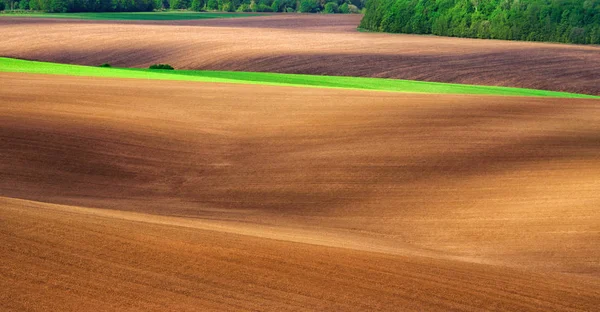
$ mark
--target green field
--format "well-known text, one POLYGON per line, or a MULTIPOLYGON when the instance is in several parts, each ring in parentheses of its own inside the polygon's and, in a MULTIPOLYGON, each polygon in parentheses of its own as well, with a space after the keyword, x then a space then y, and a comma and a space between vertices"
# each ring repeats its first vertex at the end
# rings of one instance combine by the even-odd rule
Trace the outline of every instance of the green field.
POLYGON ((28 17, 45 18, 61 18, 74 19, 97 20, 174 20, 187 20, 242 17, 259 16, 262 14, 242 13, 215 13, 205 12, 201 13, 195 12, 182 12, 171 11, 167 12, 112 12, 98 13, 94 12, 78 13, 16 13, 0 14, 0 16, 28 17))
POLYGON ((269 73, 218 71, 176 70, 155 70, 131 68, 108 68, 30 61, 7 58, 0 58, 0 72, 20 72, 24 73, 100 77, 188 81, 248 84, 305 87, 372 90, 394 92, 408 92, 446 94, 466 94, 516 96, 533 96, 571 98, 593 98, 600 99, 598 96, 540 90, 503 87, 454 84, 378 78, 349 77, 269 73))

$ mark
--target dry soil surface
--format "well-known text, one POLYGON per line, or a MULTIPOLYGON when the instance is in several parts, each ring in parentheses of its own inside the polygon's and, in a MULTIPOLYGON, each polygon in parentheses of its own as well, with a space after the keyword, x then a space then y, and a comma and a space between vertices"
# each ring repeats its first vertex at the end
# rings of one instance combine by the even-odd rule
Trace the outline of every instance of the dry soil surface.
POLYGON ((533 273, 493 266, 431 258, 399 256, 267 239, 257 236, 242 235, 178 226, 141 219, 135 221, 124 219, 122 215, 98 214, 88 209, 0 198, 0 238, 3 242, 0 246, 0 308, 4 311, 321 311, 399 311, 434 311, 441 310, 464 311, 502 310, 511 311, 593 311, 598 303, 600 285, 597 281, 562 275, 533 273))
POLYGON ((594 310, 600 302, 600 103, 592 100, 413 94, 164 81, 86 78, 2 73, 0 77, 0 240, 0 308, 6 310, 242 310, 305 310, 594 310))

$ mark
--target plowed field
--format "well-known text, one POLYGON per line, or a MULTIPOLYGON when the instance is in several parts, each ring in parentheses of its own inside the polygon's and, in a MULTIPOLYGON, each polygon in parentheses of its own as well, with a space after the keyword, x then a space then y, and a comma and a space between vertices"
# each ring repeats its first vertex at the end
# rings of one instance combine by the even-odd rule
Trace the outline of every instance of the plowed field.
MULTIPOLYGON (((76 76, 66 66, 46 64, 46 71, 23 73, 13 59, 11 73, 0 72, 0 311, 596 311, 600 303, 600 103, 595 99, 380 92, 363 90, 310 88, 310 81, 293 86, 249 84, 164 80, 128 79, 98 75, 76 76)), ((76 64, 145 67, 153 63, 168 63, 180 69, 212 69, 384 77, 511 86, 600 94, 600 47, 363 33, 356 31, 359 15, 293 15, 193 21, 90 21, 1 17, 0 56, 76 64)))
POLYGON ((597 100, 410 94, 168 81, 150 81, 0 73, 2 101, 0 109, 0 211, 2 308, 10 310, 190 310, 223 309, 403 310, 593 310, 600 300, 599 261, 600 201, 600 107, 597 100))
POLYGON ((108 62, 114 66, 131 67, 146 67, 154 63, 168 63, 180 69, 204 69, 383 77, 445 82, 510 86, 573 92, 600 95, 600 47, 591 46, 464 39, 390 34, 361 33, 355 30, 361 17, 357 15, 289 15, 186 21, 80 21, 76 20, 8 17, 0 18, 2 33, 0 56, 86 65, 97 65, 108 62))

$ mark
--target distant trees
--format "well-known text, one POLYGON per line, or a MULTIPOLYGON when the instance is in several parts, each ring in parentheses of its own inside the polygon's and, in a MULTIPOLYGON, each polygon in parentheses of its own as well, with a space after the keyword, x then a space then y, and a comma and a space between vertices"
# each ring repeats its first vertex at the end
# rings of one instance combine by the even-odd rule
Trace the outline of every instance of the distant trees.
POLYGON ((0 0, 0 10, 14 10, 14 9, 43 11, 56 13, 73 12, 111 12, 144 11, 151 11, 157 8, 163 8, 157 5, 163 0, 19 0, 0 0))
POLYGON ((14 10, 18 9, 25 10, 33 10, 51 12, 120 12, 147 11, 167 9, 201 11, 248 12, 291 12, 314 13, 320 12, 325 13, 357 13, 364 6, 365 0, 19 0, 0 0, 0 10, 14 10))
POLYGON ((545 41, 587 44, 600 44, 600 0, 431 0, 370 0, 366 5, 366 13, 359 27, 369 30, 402 33, 430 34, 461 37, 537 41, 545 41))

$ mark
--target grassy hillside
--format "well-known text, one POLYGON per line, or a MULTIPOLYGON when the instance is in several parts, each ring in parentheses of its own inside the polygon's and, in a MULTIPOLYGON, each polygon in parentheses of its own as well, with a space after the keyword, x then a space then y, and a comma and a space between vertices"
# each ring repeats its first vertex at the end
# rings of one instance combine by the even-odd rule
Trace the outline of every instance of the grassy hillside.
POLYGON ((15 72, 80 76, 145 79, 232 83, 305 87, 356 89, 398 92, 409 92, 447 94, 467 94, 517 96, 536 96, 574 98, 600 98, 595 96, 562 92, 504 87, 467 85, 377 78, 305 75, 269 73, 214 71, 180 70, 155 70, 131 68, 106 68, 20 60, 7 58, 0 58, 0 72, 15 72))
POLYGON ((525 1, 511 0, 371 0, 367 2, 366 13, 359 27, 367 30, 399 33, 432 34, 446 36, 533 41, 545 41, 584 44, 600 44, 600 0, 531 0, 525 1))
POLYGON ((84 13, 24 13, 0 15, 1 16, 37 17, 40 18, 61 18, 74 19, 97 20, 191 20, 202 19, 225 18, 245 17, 252 16, 258 16, 257 14, 239 13, 204 13, 182 12, 105 12, 101 13, 95 12, 88 12, 84 13))

